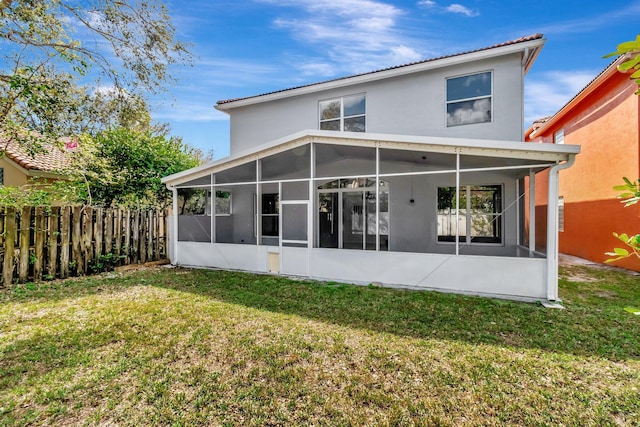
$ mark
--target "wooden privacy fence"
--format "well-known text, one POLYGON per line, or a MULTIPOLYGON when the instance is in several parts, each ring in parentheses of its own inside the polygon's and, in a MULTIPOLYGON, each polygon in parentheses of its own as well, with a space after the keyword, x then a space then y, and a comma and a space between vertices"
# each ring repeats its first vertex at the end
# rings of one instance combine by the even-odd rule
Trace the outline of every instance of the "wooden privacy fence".
POLYGON ((2 282, 1 286, 7 286, 16 281, 23 281, 62 278, 75 275, 83 275, 106 270, 115 266, 161 260, 168 257, 168 214, 166 210, 140 210, 96 208, 87 206, 45 207, 0 207, 0 262, 2 282))

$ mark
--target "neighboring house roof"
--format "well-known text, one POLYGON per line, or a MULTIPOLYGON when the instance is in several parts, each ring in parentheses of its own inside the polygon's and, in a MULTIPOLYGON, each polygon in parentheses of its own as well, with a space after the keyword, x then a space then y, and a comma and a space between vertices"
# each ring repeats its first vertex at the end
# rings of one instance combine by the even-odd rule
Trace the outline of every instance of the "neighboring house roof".
POLYGON ((612 62, 606 67, 583 88, 553 115, 545 117, 535 120, 525 133, 525 138, 533 139, 540 135, 555 124, 560 120, 579 103, 599 87, 612 76, 619 73, 618 66, 623 62, 629 58, 623 55, 612 62))
POLYGON ((449 65, 452 60, 473 60, 475 56, 481 56, 486 53, 490 56, 497 54, 506 54, 524 50, 523 64, 527 73, 545 41, 543 34, 536 34, 526 36, 513 40, 478 49, 419 61, 354 75, 294 87, 251 96, 217 101, 215 108, 219 110, 224 111, 235 106, 255 103, 297 95, 301 92, 306 93, 332 87, 350 84, 355 84, 424 70, 449 65), (513 46, 518 48, 512 51, 513 46))
POLYGON ((7 140, 0 138, 0 151, 10 159, 21 167, 29 171, 57 172, 68 166, 70 160, 68 154, 64 151, 57 147, 48 143, 41 143, 44 151, 32 156, 24 146, 12 140, 7 140))

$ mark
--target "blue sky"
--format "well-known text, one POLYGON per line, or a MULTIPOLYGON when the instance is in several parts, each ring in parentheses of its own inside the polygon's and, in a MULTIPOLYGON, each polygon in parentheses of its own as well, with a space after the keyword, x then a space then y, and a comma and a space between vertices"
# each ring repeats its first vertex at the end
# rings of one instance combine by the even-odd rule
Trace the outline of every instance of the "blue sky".
POLYGON ((171 123, 173 135, 182 136, 185 142, 221 158, 229 154, 229 117, 213 108, 217 100, 247 96, 430 58, 484 47, 536 33, 543 33, 548 41, 526 79, 525 104, 525 128, 536 118, 554 113, 604 68, 611 61, 601 56, 614 50, 618 43, 635 38, 640 31, 640 0, 596 2, 571 1, 437 0, 281 0, 199 1, 167 0, 180 39, 192 43, 196 57, 193 67, 179 70, 179 84, 169 89, 168 98, 153 105, 153 116, 157 121, 171 123))

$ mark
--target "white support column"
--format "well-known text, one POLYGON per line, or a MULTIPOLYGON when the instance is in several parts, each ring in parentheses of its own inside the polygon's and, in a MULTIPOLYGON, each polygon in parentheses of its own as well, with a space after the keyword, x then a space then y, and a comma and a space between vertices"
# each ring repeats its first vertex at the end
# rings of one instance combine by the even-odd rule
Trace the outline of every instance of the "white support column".
POLYGON ((455 247, 455 255, 459 255, 459 221, 460 187, 460 153, 458 149, 456 149, 456 175, 455 180, 456 178, 456 224, 455 247))
POLYGON ((558 299, 558 288, 557 284, 558 278, 558 233, 557 229, 558 221, 558 196, 559 192, 558 183, 558 174, 557 167, 555 166, 549 170, 547 212, 547 299, 553 301, 558 299))
MULTIPOLYGON (((380 144, 376 143, 376 167, 375 190, 376 204, 375 227, 376 239, 375 237, 376 251, 377 252, 379 251, 380 243, 379 222, 380 200, 379 201, 381 191, 380 190, 380 152, 379 145, 380 144)), ((365 218, 364 235, 366 239, 366 234, 368 226, 366 216, 365 218)))
POLYGON ((559 299, 558 294, 558 211, 559 185, 559 171, 570 167, 575 161, 575 156, 570 156, 566 163, 555 165, 549 169, 548 190, 547 219, 547 299, 550 301, 555 301, 559 299))
POLYGON ((216 191, 216 175, 212 173, 211 179, 211 183, 212 197, 213 203, 211 211, 212 215, 211 226, 211 240, 210 238, 211 243, 216 243, 217 228, 216 219, 216 205, 215 201, 217 189, 216 191))
POLYGON ((171 234, 170 232, 170 238, 172 238, 173 246, 173 257, 172 264, 176 265, 178 258, 178 190, 174 187, 172 188, 173 210, 173 216, 172 221, 173 229, 171 234))
POLYGON ((310 169, 309 192, 309 211, 311 228, 308 229, 309 247, 309 257, 311 257, 311 251, 316 241, 319 248, 319 220, 316 224, 318 229, 313 228, 314 218, 317 218, 319 206, 314 209, 315 203, 317 199, 315 185, 315 173, 316 168, 315 161, 316 156, 315 153, 315 145, 312 140, 310 143, 310 169))
POLYGON ((532 170, 530 170, 529 177, 529 256, 533 258, 536 246, 536 223, 535 200, 535 172, 532 170))
POLYGON ((255 219, 254 217, 255 225, 255 229, 256 245, 259 246, 261 242, 261 223, 260 219, 261 209, 260 181, 261 175, 260 162, 260 158, 256 158, 256 185, 255 214, 255 219))

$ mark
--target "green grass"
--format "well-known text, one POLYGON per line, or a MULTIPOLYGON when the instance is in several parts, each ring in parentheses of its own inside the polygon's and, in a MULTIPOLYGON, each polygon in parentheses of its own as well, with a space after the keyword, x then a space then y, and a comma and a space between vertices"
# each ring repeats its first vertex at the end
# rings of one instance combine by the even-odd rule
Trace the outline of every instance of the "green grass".
POLYGON ((15 287, 0 293, 0 425, 365 425, 640 425, 640 318, 623 309, 640 305, 640 277, 614 271, 574 267, 562 269, 560 288, 566 310, 545 309, 538 305, 427 292, 416 292, 289 280, 279 277, 204 270, 155 269, 15 287))

